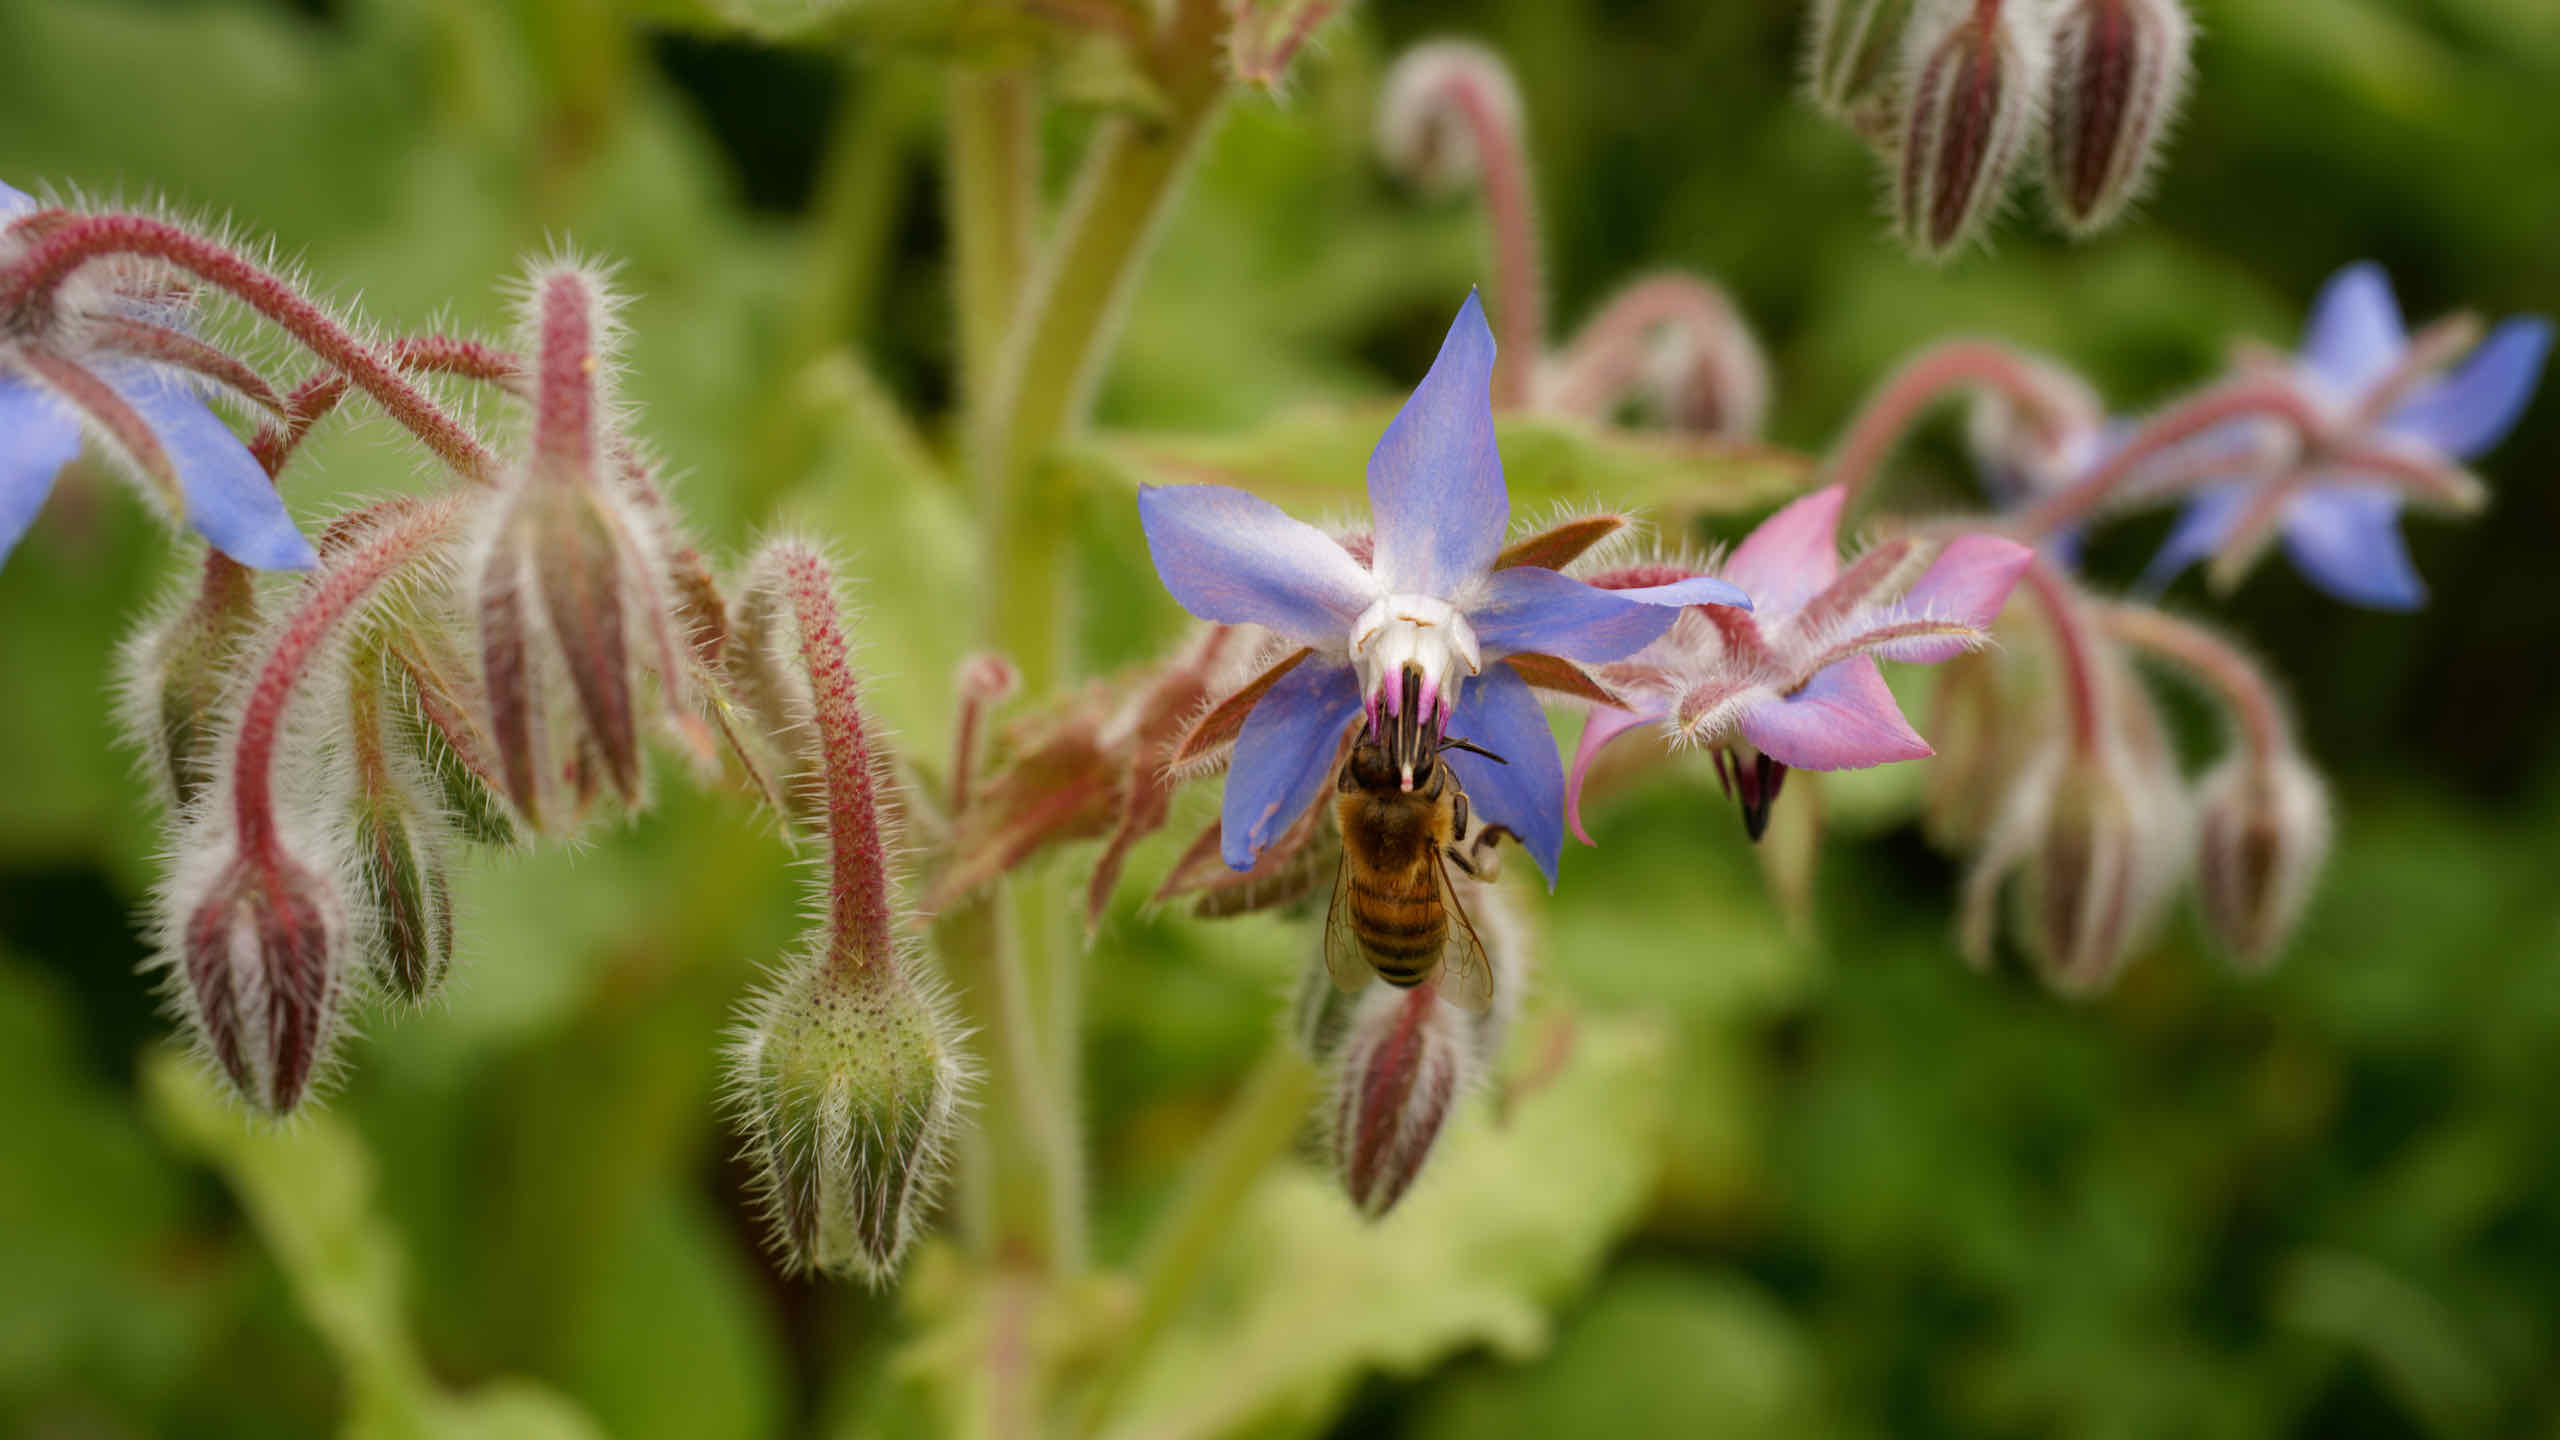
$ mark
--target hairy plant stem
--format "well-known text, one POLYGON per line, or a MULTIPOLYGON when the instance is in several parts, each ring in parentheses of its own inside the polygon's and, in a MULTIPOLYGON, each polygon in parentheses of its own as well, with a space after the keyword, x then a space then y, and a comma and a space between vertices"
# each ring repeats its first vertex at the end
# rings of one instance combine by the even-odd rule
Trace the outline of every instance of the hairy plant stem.
POLYGON ((1296 1047, 1281 1041, 1265 1052, 1196 1159, 1166 1215, 1158 1221, 1140 1266, 1137 1313, 1084 1398, 1074 1433, 1085 1437, 1098 1434, 1159 1339, 1191 1295, 1221 1242, 1230 1236, 1233 1219, 1259 1178, 1286 1153, 1305 1122, 1319 1091, 1320 1072, 1296 1047))
POLYGON ((2247 655, 2212 630, 2147 606, 2111 603, 2099 615, 2109 632, 2136 649, 2174 666, 2213 695, 2233 719, 2242 747, 2261 765, 2294 748, 2292 719, 2288 706, 2263 669, 2247 655))
POLYGON ((2053 414, 2053 395, 2038 382, 2034 367, 2022 355, 1996 342, 1960 339, 1934 345, 1908 362, 1863 403, 1825 465, 1824 481, 1845 487, 1844 514, 1852 511, 1873 487, 1875 475, 1909 428, 1931 405, 1955 391, 1970 386, 1986 386, 2004 395, 2021 410, 2053 426, 2070 418, 2053 414))
MULTIPOLYGON (((1068 208, 1034 268, 1001 260, 1026 235, 1027 147, 1017 147, 1020 97, 989 76, 963 77, 953 95, 950 195, 963 258, 963 342, 967 345, 1005 269, 1015 273, 1002 334, 969 382, 967 450, 986 525, 989 645, 1019 667, 1027 695, 1054 694, 1066 671, 1064 565, 1051 457, 1084 421, 1128 293, 1198 147, 1223 109, 1228 83, 1220 55, 1226 17, 1221 0, 1179 0, 1148 54, 1171 109, 1158 123, 1111 119, 1092 139, 1068 208)), ((972 1146, 983 1250, 1000 1264, 1066 1275, 1083 1265, 1083 1158, 1078 1117, 1081 979, 1065 887, 1036 875, 1008 880, 991 899, 973 900, 941 918, 936 934, 989 1058, 979 1139, 972 1146)), ((1001 1408, 1037 1422, 1046 1409, 1035 1394, 1001 1408)))
POLYGON ((2089 762, 2099 758, 2109 722, 2103 687, 2106 682, 2089 628, 2089 618, 2071 584, 2041 556, 2031 560, 2023 575, 2025 587, 2036 601, 2051 635, 2053 654, 2063 680, 2065 708, 2074 755, 2089 762))

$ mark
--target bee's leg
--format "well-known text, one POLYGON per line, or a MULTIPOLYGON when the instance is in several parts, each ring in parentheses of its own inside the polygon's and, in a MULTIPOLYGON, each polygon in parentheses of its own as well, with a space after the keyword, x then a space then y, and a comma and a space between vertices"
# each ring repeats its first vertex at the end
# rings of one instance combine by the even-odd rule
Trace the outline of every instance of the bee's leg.
POLYGON ((1444 847, 1444 855, 1448 863, 1456 867, 1471 879, 1483 879, 1469 851, 1458 844, 1452 844, 1444 847))
POLYGON ((1453 836, 1462 841, 1467 836, 1470 826, 1470 809, 1467 797, 1462 790, 1452 795, 1452 822, 1453 836))

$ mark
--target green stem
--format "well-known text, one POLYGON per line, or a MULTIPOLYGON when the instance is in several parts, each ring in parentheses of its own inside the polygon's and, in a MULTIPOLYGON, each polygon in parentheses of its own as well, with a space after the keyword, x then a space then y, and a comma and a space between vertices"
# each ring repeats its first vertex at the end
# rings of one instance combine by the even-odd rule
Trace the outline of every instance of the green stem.
POLYGON ((954 240, 961 382, 966 424, 980 424, 997 380, 997 358, 1012 321, 1037 239, 1040 174, 1035 100, 1031 79, 1018 69, 960 68, 952 72, 947 123, 949 206, 954 240))
POLYGON ((962 1016, 975 1035, 982 1074, 976 1125, 962 1155, 966 1216, 974 1250, 1002 1266, 1060 1272, 1079 1262, 1072 1164, 1081 1159, 1069 1112, 1055 1104, 1050 1079, 1054 1067, 1045 1053, 1033 995, 996 894, 983 892, 951 908, 933 922, 934 944, 951 976, 962 1016))
MULTIPOLYGON (((992 523, 991 561, 1018 565, 1058 543, 1045 490, 1046 462, 1084 423, 1134 282, 1193 159, 1223 109, 1229 86, 1221 52, 1226 17, 1221 0, 1180 0, 1158 45, 1156 69, 1171 108, 1158 122, 1119 117, 1106 122, 1091 143, 1062 224, 1014 309, 989 402, 972 431, 971 456, 992 523)), ((1052 555, 1038 585, 999 568, 990 632, 1022 671, 1026 695, 1041 696, 1055 687, 1065 632, 1052 555)))
POLYGON ((804 360, 859 336, 867 325, 895 216, 898 186, 926 96, 921 67, 890 60, 876 65, 846 65, 854 73, 836 119, 815 202, 814 240, 809 250, 800 314, 804 329, 797 352, 804 360))
POLYGON ((1284 1042, 1267 1051, 1226 1113, 1151 1240, 1142 1265, 1137 1313, 1087 1394, 1075 1433, 1096 1435, 1141 1369, 1153 1346, 1185 1304, 1219 1246, 1231 1237, 1233 1219, 1259 1178, 1289 1149, 1317 1096, 1319 1073, 1295 1047, 1284 1042))

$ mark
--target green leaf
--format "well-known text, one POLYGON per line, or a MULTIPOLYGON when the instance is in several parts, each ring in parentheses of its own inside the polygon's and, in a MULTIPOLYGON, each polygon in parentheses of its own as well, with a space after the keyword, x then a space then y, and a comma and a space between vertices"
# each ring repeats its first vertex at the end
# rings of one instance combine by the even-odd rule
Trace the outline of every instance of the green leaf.
MULTIPOLYGON (((1598 505, 1647 507, 1665 519, 1736 515, 1766 510, 1801 490, 1810 477, 1810 462, 1800 455, 1768 447, 1731 445, 1664 433, 1595 426, 1556 417, 1519 414, 1497 417, 1497 433, 1515 521, 1556 509, 1598 505)), ((1119 437, 1108 443, 1117 454, 1157 483, 1211 482, 1237 485, 1300 514, 1365 513, 1364 478, 1369 455, 1394 412, 1385 407, 1300 411, 1234 437, 1148 435, 1119 437)))
POLYGON ((405 1260, 398 1238, 372 1211, 373 1163, 362 1142, 336 1114, 304 1114, 286 1128, 253 1121, 227 1099, 200 1064, 163 1049, 146 1059, 142 1083, 153 1120, 172 1143, 213 1165, 227 1180, 282 1271, 304 1316, 333 1353, 349 1381, 346 1435, 364 1440, 467 1440, 504 1436, 524 1440, 586 1440, 604 1433, 569 1402, 528 1382, 501 1382, 469 1395, 451 1395, 435 1385, 407 1327, 403 1306, 405 1260))
POLYGON ((1411 1376, 1478 1344, 1514 1360, 1538 1354, 1550 1343, 1553 1310, 1583 1288, 1616 1242, 1635 1223, 1652 1188, 1665 1127, 1666 1038, 1650 1021, 1615 1018, 1582 1026, 1572 1060, 1550 1086, 1520 1099, 1502 1126, 1480 1104, 1470 1105, 1411 1195, 1381 1223, 1364 1222, 1327 1176, 1294 1164, 1271 1174, 1239 1211, 1232 1243, 1200 1289, 1204 1297, 1167 1337, 1134 1387, 1114 1433, 1167 1437, 1309 1432, 1331 1418, 1354 1383, 1370 1370, 1411 1376))

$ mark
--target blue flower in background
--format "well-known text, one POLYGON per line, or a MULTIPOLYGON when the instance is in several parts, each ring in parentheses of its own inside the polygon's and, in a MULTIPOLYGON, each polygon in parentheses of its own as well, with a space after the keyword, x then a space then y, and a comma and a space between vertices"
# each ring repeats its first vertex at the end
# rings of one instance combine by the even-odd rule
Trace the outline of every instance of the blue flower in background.
MULTIPOLYGON (((267 474, 238 437, 208 406, 193 381, 180 373, 130 357, 43 352, 41 368, 53 371, 57 384, 38 380, 40 340, 0 336, 0 565, 6 561, 41 509, 60 471, 82 448, 83 410, 58 382, 66 377, 97 386, 95 399, 111 408, 119 402, 157 446, 182 503, 184 521, 217 549, 254 569, 307 569, 317 557, 293 523, 267 474)), ((31 197, 0 183, 0 224, 37 208, 31 197)), ((118 421, 89 416, 110 439, 120 431, 118 421)), ((130 455, 137 469, 155 469, 146 456, 130 455)), ((12 248, 0 230, 0 261, 12 248)))
POLYGON ((1497 662, 1514 655, 1547 655, 1587 665, 1623 658, 1661 636, 1686 604, 1749 604, 1737 587, 1705 577, 1642 590, 1602 591, 1544 567, 1496 567, 1510 515, 1489 400, 1495 345, 1477 298, 1469 296, 1428 374, 1381 437, 1367 469, 1375 532, 1366 564, 1335 538, 1248 493, 1211 484, 1144 488, 1139 499, 1142 524, 1160 577, 1179 604, 1204 620, 1259 625, 1309 649, 1253 706, 1236 741, 1222 807, 1222 858, 1241 871, 1319 797, 1331 779, 1343 734, 1361 716, 1385 738, 1394 733, 1406 769, 1444 734, 1475 742, 1507 764, 1453 750, 1442 754, 1485 822, 1515 833, 1552 882, 1562 847, 1564 778, 1547 720, 1520 673, 1497 662))
MULTIPOLYGON (((2415 610, 2427 599, 2400 532, 2401 491, 2383 480, 2346 471, 2330 471, 2304 483, 2282 475, 2218 484, 2197 493, 2146 572, 2143 584, 2155 590, 2229 541, 2266 484, 2292 484, 2278 527, 2296 569, 2315 586, 2348 603, 2383 610, 2415 610)), ((2447 467, 2485 453, 2507 434, 2531 398, 2553 338, 2552 324, 2541 317, 2518 317, 2502 323, 2452 372, 2424 379, 2372 424, 2372 439, 2447 467)), ((2317 299, 2295 371, 2330 412, 2347 417, 2377 398, 2377 387, 2400 380, 2410 343, 2387 277, 2378 265, 2365 261, 2335 274, 2317 299)))

